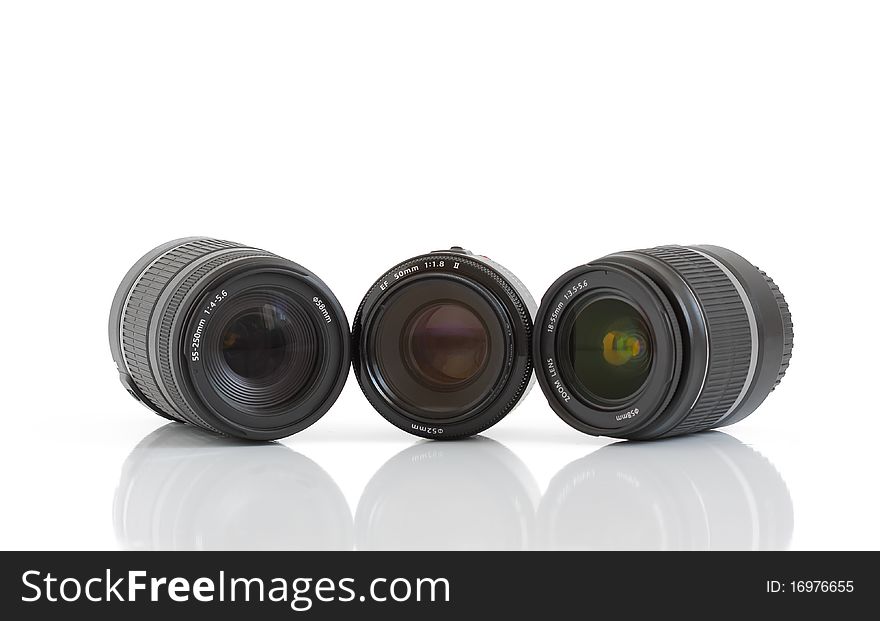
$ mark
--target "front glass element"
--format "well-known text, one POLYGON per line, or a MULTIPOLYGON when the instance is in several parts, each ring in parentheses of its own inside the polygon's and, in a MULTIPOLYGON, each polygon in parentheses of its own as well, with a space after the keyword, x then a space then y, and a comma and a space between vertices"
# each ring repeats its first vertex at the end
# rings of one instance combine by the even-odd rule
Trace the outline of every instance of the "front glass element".
POLYGON ((275 306, 266 304, 260 308, 248 310, 232 319, 223 333, 222 351, 226 363, 234 373, 246 379, 262 379, 278 371, 292 352, 293 344, 287 337, 285 326, 287 320, 284 312, 275 306))
POLYGON ((652 352, 650 333, 639 311, 629 303, 616 298, 604 298, 589 303, 581 309, 572 323, 569 341, 569 354, 575 377, 588 394, 604 402, 620 402, 635 396, 647 380, 651 368, 652 352))
POLYGON ((404 333, 403 351, 412 372, 417 380, 437 388, 455 388, 477 376, 485 368, 489 351, 489 334, 484 324, 474 312, 466 306, 452 301, 429 304, 415 313, 404 333))

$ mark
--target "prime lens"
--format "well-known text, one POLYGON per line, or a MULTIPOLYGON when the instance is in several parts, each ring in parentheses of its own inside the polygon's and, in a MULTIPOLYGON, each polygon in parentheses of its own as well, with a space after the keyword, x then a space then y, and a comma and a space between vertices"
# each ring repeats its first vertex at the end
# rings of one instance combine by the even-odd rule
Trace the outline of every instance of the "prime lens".
POLYGON ((194 237, 171 241, 148 252, 132 267, 119 286, 111 310, 109 326, 110 347, 122 381, 129 393, 161 416, 232 436, 255 440, 271 440, 291 435, 317 421, 339 396, 349 371, 350 334, 345 314, 331 290, 315 275, 296 263, 256 248, 210 238, 194 237))
POLYGON ((633 439, 651 439, 720 427, 742 420, 757 408, 781 380, 789 364, 794 336, 788 304, 772 279, 741 256, 718 246, 667 246, 613 254, 567 272, 548 289, 537 314, 534 341, 538 380, 554 411, 571 426, 588 434, 633 439))
POLYGON ((530 386, 533 371, 530 350, 535 302, 522 283, 503 267, 485 257, 457 248, 416 256, 392 268, 376 281, 363 299, 353 323, 353 366, 360 386, 371 404, 391 423, 419 437, 449 439, 477 434, 494 424, 514 408, 530 386))

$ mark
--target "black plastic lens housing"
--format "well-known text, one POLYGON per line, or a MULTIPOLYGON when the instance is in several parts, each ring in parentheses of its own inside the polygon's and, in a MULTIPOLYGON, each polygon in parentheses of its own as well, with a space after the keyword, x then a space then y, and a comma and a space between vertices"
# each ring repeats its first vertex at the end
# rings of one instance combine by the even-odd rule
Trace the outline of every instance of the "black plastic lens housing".
POLYGON ((534 343, 537 378, 552 408, 566 423, 587 434, 642 440, 683 434, 732 424, 751 414, 778 384, 789 366, 793 339, 792 317, 780 290, 768 276, 739 255, 718 246, 669 246, 613 254, 567 272, 547 290, 536 317, 534 343))
POLYGON ((354 372, 367 399, 390 422, 409 433, 432 439, 454 439, 479 433, 494 424, 515 407, 532 383, 531 341, 536 303, 520 281, 504 268, 485 257, 455 247, 414 257, 392 268, 374 283, 364 298, 355 317, 352 332, 354 372))
POLYGON ((216 239, 196 237, 171 241, 150 251, 133 266, 119 286, 111 310, 109 328, 111 350, 124 386, 134 397, 165 418, 190 423, 215 432, 252 440, 273 440, 296 433, 318 420, 336 400, 347 378, 350 361, 350 334, 346 317, 335 296, 321 280, 300 265, 259 249, 216 239))

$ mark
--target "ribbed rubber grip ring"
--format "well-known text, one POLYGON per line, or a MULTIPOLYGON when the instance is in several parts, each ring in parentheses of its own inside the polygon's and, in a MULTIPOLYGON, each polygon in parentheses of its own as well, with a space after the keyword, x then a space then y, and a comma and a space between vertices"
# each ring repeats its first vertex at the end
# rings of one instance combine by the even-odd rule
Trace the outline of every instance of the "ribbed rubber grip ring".
POLYGON ((211 252, 241 246, 232 242, 210 239, 199 239, 185 243, 162 254, 151 263, 138 278, 129 293, 123 308, 120 337, 124 361, 129 374, 145 397, 150 400, 153 406, 180 421, 186 421, 175 407, 168 402, 157 383, 150 366, 149 353, 149 327, 156 302, 169 282, 187 265, 211 252))
POLYGON ((670 246, 647 249, 638 251, 664 261, 679 273, 694 293, 700 305, 707 326, 709 342, 709 360, 705 380, 699 397, 687 416, 664 436, 677 435, 710 428, 724 417, 740 396, 749 375, 752 342, 749 316, 741 296, 733 282, 715 263, 699 253, 685 247, 670 246))
POLYGON ((157 353, 158 365, 164 387, 179 411, 187 418, 214 431, 221 433, 199 416, 183 398, 174 376, 172 365, 174 351, 178 343, 172 339, 172 326, 184 298, 193 286, 214 269, 232 261, 249 257, 270 257, 275 255, 264 251, 247 248, 241 250, 225 252, 207 260, 194 269, 178 286, 168 301, 159 324, 157 353))

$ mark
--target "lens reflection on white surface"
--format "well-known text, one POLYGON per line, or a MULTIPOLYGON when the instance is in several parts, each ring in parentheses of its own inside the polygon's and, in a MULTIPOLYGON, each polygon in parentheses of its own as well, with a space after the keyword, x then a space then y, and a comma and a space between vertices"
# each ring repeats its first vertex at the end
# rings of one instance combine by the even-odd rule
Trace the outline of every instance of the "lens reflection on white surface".
POLYGON ((233 550, 237 549, 328 550, 347 550, 353 547, 353 527, 351 513, 342 493, 327 473, 312 461, 281 444, 269 443, 254 444, 219 437, 191 426, 171 423, 150 434, 140 442, 125 461, 114 501, 113 517, 117 536, 123 548, 141 550, 233 550))
POLYGON ((502 444, 481 436, 457 442, 421 442, 402 451, 386 462, 372 478, 364 490, 356 512, 355 523, 357 548, 363 550, 523 550, 532 546, 534 537, 534 516, 538 495, 537 484, 521 460, 502 444))
POLYGON ((788 547, 793 529, 793 510, 790 495, 782 478, 770 462, 757 452, 728 435, 716 431, 650 443, 622 442, 607 446, 569 464, 553 478, 541 502, 538 515, 541 548, 547 549, 608 550, 745 550, 784 549, 788 547))
POLYGON ((458 442, 420 442, 392 456, 372 477, 360 496, 354 523, 345 497, 329 475, 314 462, 281 444, 256 444, 216 437, 195 427, 172 423, 148 435, 125 460, 113 507, 114 526, 122 548, 154 550, 273 549, 308 550, 368 550, 515 550, 538 549, 756 550, 788 548, 793 528, 792 502, 785 483, 770 461, 726 433, 710 432, 652 443, 621 442, 607 446, 569 464, 553 477, 543 498, 527 466, 506 446, 481 436, 458 442))

